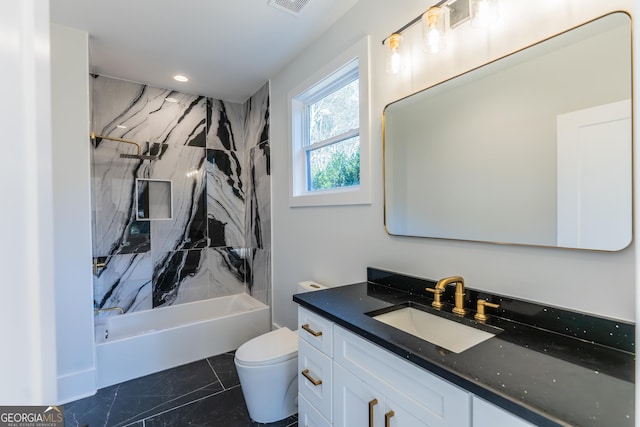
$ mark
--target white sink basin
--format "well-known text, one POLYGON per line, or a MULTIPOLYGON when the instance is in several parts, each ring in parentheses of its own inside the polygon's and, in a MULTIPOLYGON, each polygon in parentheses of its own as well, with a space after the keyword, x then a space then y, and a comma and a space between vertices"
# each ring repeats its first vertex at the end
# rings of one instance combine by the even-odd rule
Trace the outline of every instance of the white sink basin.
POLYGON ((455 353, 459 353, 464 351, 475 345, 495 336, 495 334, 458 323, 457 322, 410 307, 406 307, 397 310, 378 315, 373 316, 373 318, 429 342, 455 353))

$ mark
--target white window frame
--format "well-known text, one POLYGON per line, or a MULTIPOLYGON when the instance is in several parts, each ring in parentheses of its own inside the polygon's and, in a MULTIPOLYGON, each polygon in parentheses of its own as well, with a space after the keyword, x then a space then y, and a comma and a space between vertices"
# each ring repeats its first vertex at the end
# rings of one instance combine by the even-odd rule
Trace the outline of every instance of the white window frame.
MULTIPOLYGON (((370 114, 369 91, 369 37, 367 36, 340 54, 290 92, 288 98, 289 109, 291 158, 289 205, 293 207, 304 206, 371 204, 370 165, 370 114), (354 72, 356 68, 359 82, 359 132, 360 168, 360 185, 322 190, 308 191, 308 177, 306 160, 308 133, 308 126, 304 123, 307 119, 307 106, 327 94, 341 87, 354 72)), ((332 139, 343 139, 345 133, 332 139)), ((323 145, 330 145, 330 141, 323 145)), ((318 144, 312 148, 319 148, 318 144)))

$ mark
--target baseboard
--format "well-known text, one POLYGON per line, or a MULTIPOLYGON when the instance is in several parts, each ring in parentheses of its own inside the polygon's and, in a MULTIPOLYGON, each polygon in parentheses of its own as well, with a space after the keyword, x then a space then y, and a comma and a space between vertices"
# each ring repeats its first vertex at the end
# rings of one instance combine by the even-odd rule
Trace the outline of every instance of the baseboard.
POLYGON ((91 396, 95 394, 97 390, 96 383, 96 370, 92 368, 87 370, 75 372, 70 374, 64 375, 58 377, 58 400, 57 404, 60 405, 74 401, 82 398, 91 396))

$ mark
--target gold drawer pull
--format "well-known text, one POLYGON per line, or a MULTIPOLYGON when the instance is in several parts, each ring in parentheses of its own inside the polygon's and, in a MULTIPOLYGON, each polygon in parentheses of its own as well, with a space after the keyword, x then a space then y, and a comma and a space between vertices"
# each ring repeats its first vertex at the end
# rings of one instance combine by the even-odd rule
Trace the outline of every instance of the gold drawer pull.
POLYGON ((378 400, 374 398, 374 399, 369 402, 369 427, 373 427, 374 425, 374 406, 378 404, 378 400))
POLYGON ((395 414, 396 413, 392 410, 391 410, 385 414, 385 427, 390 427, 390 420, 395 414))
POLYGON ((302 329, 303 329, 315 337, 318 337, 322 335, 322 331, 315 331, 312 329, 311 329, 309 324, 306 324, 302 325, 302 329))
POLYGON ((302 371, 301 374, 315 386, 318 386, 322 384, 322 380, 320 379, 314 379, 309 373, 309 369, 306 369, 302 371))

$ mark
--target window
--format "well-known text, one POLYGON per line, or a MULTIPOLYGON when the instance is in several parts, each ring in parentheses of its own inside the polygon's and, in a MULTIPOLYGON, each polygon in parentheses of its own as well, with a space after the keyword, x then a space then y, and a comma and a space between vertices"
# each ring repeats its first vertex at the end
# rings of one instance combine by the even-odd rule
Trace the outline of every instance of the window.
POLYGON ((369 176, 369 150, 368 57, 368 39, 365 38, 293 91, 290 97, 292 124, 292 171, 291 206, 298 206, 370 203, 369 176))

